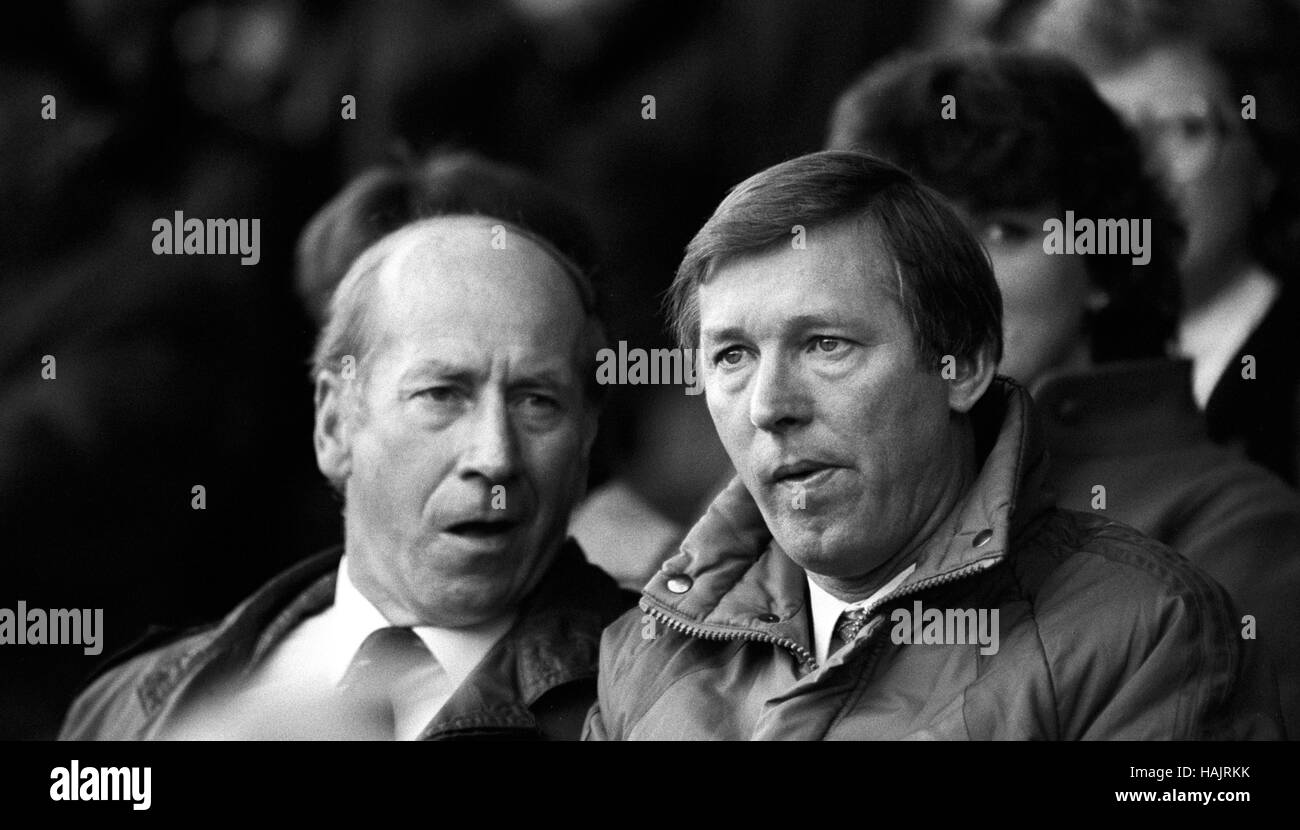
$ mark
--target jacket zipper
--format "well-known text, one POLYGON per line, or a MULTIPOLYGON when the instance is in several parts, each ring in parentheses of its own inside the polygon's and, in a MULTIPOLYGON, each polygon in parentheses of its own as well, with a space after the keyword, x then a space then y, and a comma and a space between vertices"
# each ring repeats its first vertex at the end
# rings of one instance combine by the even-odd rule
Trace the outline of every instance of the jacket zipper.
POLYGON ((963 577, 985 570, 1000 561, 1001 557, 982 559, 960 569, 915 583, 905 589, 887 595, 877 604, 877 608, 882 607, 888 603, 907 596, 927 590, 933 587, 951 582, 963 577))
POLYGON ((647 613, 670 628, 688 636, 706 640, 719 641, 743 640, 773 644, 784 648, 789 651, 805 666, 816 668, 815 656, 793 639, 777 637, 753 631, 718 632, 681 622, 656 607, 641 604, 642 609, 647 613))
MULTIPOLYGON (((815 670, 818 666, 815 656, 797 642, 789 638, 782 638, 753 631, 718 632, 679 621, 657 607, 648 605, 643 601, 641 608, 647 613, 670 628, 688 636, 711 641, 727 641, 744 640, 776 645, 784 648, 793 654, 806 669, 815 670)), ((980 560, 961 569, 916 583, 901 591, 889 594, 878 603, 877 608, 883 607, 887 603, 984 570, 996 563, 998 559, 991 558, 980 560)))

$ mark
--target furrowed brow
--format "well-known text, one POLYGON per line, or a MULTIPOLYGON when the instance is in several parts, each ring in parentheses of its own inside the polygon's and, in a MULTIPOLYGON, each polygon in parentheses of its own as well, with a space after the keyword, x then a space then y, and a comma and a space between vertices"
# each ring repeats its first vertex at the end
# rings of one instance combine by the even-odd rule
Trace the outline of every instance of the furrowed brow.
POLYGON ((464 365, 435 359, 428 359, 420 362, 403 373, 402 380, 409 381, 431 378, 460 382, 473 382, 480 374, 472 368, 464 365))

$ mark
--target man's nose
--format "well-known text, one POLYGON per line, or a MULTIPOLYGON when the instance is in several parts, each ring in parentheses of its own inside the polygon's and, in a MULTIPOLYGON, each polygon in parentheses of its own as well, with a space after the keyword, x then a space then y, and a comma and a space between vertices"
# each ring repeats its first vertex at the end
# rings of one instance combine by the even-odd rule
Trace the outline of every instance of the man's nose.
POLYGON ((780 356, 760 358, 753 380, 750 401, 750 421, 756 428, 769 432, 782 432, 805 424, 810 420, 812 407, 796 361, 780 356))
POLYGON ((470 415, 464 436, 464 447, 460 457, 460 475, 467 478, 478 477, 493 483, 506 482, 514 477, 518 468, 518 449, 507 403, 501 395, 485 395, 480 399, 470 415))

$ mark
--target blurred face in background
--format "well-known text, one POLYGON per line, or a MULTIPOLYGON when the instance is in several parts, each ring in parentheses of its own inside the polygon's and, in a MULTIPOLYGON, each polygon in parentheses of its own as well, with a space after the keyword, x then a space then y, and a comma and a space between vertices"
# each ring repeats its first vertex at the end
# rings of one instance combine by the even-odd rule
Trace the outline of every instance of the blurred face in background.
POLYGON ((490 620, 518 603, 538 582, 563 542, 569 510, 582 491, 597 417, 585 398, 580 356, 588 324, 577 290, 550 253, 507 226, 505 250, 492 248, 494 220, 456 217, 433 220, 402 232, 409 237, 395 248, 376 274, 371 319, 375 346, 358 383, 318 398, 318 458, 327 476, 345 481, 347 554, 351 579, 393 624, 460 627, 490 620))
POLYGON ((1082 256, 1045 253, 1043 222, 1052 217, 1062 220, 1064 213, 1053 203, 1030 208, 989 209, 979 213, 961 212, 971 231, 983 243, 990 256, 1003 303, 1004 353, 997 371, 1029 386, 1050 370, 1084 369, 1090 362, 1090 345, 1086 328, 1088 306, 1102 301, 1102 296, 1091 285, 1082 256))
POLYGON ((1199 51, 1189 46, 1159 47, 1120 67, 1091 73, 1099 92, 1141 136, 1150 161, 1187 224, 1188 238, 1182 261, 1184 305, 1194 309, 1251 261, 1251 225, 1273 189, 1273 177, 1259 155, 1241 117, 1241 97, 1251 90, 1230 90, 1227 76, 1199 51))

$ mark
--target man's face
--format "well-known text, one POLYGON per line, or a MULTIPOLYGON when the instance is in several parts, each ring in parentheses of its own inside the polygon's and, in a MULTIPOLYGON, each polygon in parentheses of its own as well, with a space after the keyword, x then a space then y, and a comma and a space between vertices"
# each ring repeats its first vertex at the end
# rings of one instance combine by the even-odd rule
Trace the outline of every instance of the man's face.
POLYGON ((960 473, 947 383, 935 369, 923 368, 914 336, 896 295, 897 277, 890 255, 873 230, 848 221, 809 230, 804 251, 784 247, 725 262, 698 291, 706 398, 719 435, 741 479, 755 499, 776 541, 795 562, 814 574, 851 581, 872 571, 915 542, 960 473))
POLYGON ((378 340, 352 407, 343 403, 346 459, 346 529, 351 578, 394 624, 458 627, 490 619, 514 605, 534 587, 563 541, 569 509, 582 489, 596 416, 585 402, 578 359, 586 322, 576 290, 552 257, 518 233, 507 232, 506 250, 493 249, 490 220, 444 218, 420 229, 391 255, 379 274, 373 322, 378 340))

